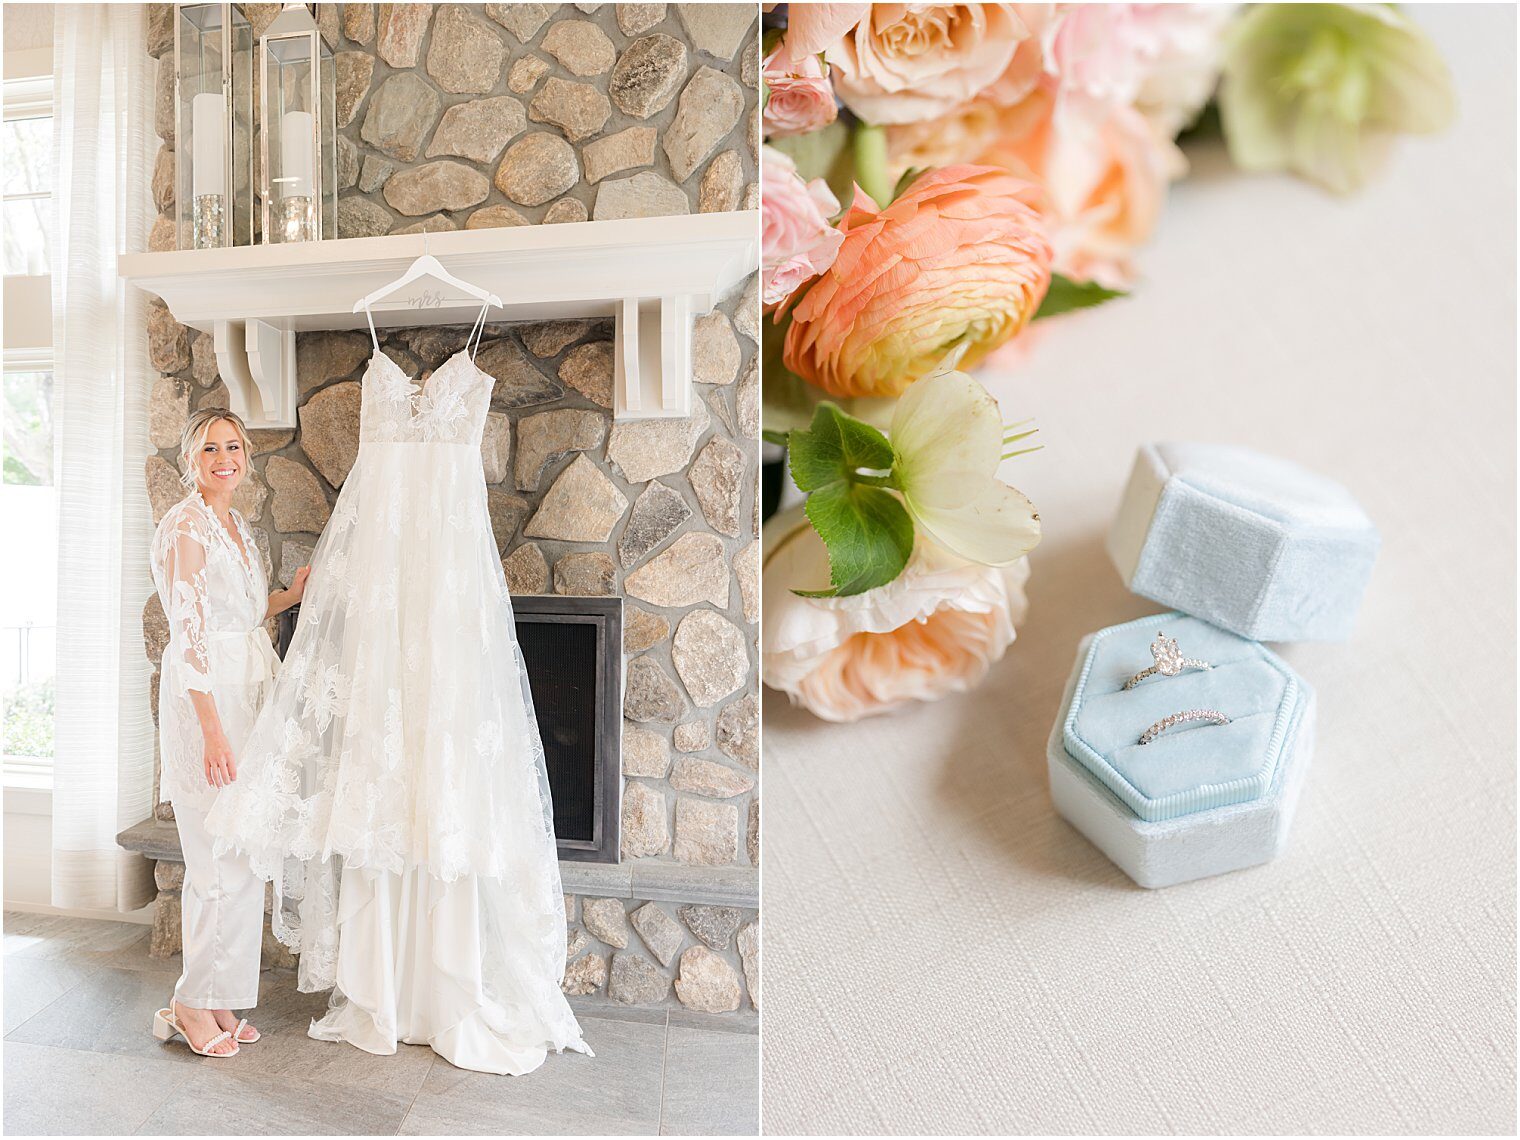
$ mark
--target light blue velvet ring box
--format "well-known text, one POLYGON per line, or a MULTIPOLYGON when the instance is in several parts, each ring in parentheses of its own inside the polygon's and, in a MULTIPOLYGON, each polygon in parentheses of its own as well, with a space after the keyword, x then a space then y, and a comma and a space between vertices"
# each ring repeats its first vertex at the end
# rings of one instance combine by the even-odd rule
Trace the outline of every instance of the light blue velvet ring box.
POLYGON ((1293 811, 1313 747, 1314 694, 1308 685, 1266 647, 1189 616, 1174 613, 1141 619, 1100 631, 1084 638, 1046 749, 1052 797, 1058 811, 1142 887, 1160 887, 1256 865, 1274 858, 1285 845, 1293 811), (1149 646, 1158 630, 1176 639, 1187 655, 1210 662, 1214 669, 1151 677, 1127 692, 1123 683, 1151 662, 1149 646), (1232 718, 1228 725, 1188 723, 1170 729, 1145 746, 1136 743, 1143 730, 1166 715, 1189 708, 1217 708, 1232 718))
POLYGON ((1108 540, 1109 553, 1131 591, 1256 641, 1331 641, 1349 638, 1380 543, 1377 529, 1350 493, 1341 484, 1289 462, 1239 447, 1192 443, 1147 444, 1140 449, 1108 540))

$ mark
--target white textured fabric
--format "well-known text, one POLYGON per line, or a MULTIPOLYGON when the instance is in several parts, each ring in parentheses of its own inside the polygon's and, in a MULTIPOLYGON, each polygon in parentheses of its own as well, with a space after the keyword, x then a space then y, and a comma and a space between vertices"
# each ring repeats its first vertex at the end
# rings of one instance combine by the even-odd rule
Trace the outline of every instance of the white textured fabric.
POLYGON ((204 739, 190 695, 191 690, 210 693, 237 762, 272 681, 277 662, 263 621, 268 608, 268 586, 260 555, 245 520, 237 510, 230 511, 243 546, 238 546, 197 490, 167 511, 154 534, 150 563, 169 629, 169 639, 163 654, 159 693, 159 722, 162 796, 179 807, 192 806, 204 814, 218 793, 204 771, 204 739))
POLYGON ((56 714, 52 833, 52 904, 61 907, 133 910, 154 898, 151 862, 116 845, 116 834, 147 816, 152 809, 153 733, 149 695, 151 667, 141 648, 142 607, 151 593, 147 555, 153 525, 142 472, 147 440, 148 366, 144 296, 116 275, 117 254, 145 249, 151 216, 152 122, 151 60, 144 51, 146 5, 63 4, 55 6, 54 137, 57 177, 54 201, 52 295, 56 390, 58 549, 56 714))
MULTIPOLYGON (((182 930, 182 972, 175 986, 174 999, 184 1005, 201 1009, 247 1010, 257 1005, 263 940, 265 881, 252 873, 246 857, 239 853, 213 854, 213 838, 206 832, 204 807, 176 802, 175 820, 186 866, 181 894, 182 930)), ((241 737, 228 736, 234 743, 234 755, 241 737)))
POLYGON ((1049 324, 1025 369, 992 380, 1006 417, 1036 416, 1045 449, 1004 468, 1040 509, 1046 539, 1031 556, 1030 612, 1007 656, 974 693, 853 725, 824 725, 767 690, 764 731, 766 956, 762 1121, 766 1133, 1515 1133, 1515 9, 1462 6, 1413 10, 1453 67, 1461 118, 1445 136, 1401 141, 1382 179, 1345 201, 1291 179, 1237 174, 1219 150, 1193 151, 1194 176, 1177 188, 1132 299, 1049 324), (1317 747, 1286 852, 1265 866, 1151 892, 1138 888, 1052 810, 1044 768, 1045 742, 1081 637, 1160 608, 1127 592, 1102 547, 1138 445, 1151 439, 1229 441, 1283 456, 1346 483, 1385 538, 1356 631, 1349 643, 1274 646, 1318 693, 1317 747))
MULTIPOLYGON (((207 821, 221 849, 248 851, 255 872, 276 882, 275 933, 301 952, 299 985, 304 991, 337 987, 330 1025, 373 1023, 384 1036, 406 1021, 390 1003, 434 971, 458 979, 471 998, 448 1005, 448 1013, 505 1036, 508 1051, 581 1048, 579 1028, 561 992, 566 926, 543 751, 487 507, 479 447, 493 383, 464 350, 438 367, 420 389, 378 347, 362 381, 360 449, 313 555, 299 623, 268 701, 251 731, 235 783, 220 793, 207 821), (432 906, 458 902, 449 884, 478 891, 482 915, 501 916, 487 955, 462 968, 458 946, 417 940, 413 924, 427 922, 432 906), (430 905, 401 910, 351 895, 355 870, 405 877, 430 905), (356 978, 341 967, 363 959, 397 976, 356 978), (423 947, 427 960, 401 962, 385 947, 423 947)), ((455 1052, 454 1063, 498 1072, 494 1057, 455 1052)), ((365 890, 399 890, 370 876, 365 890)))

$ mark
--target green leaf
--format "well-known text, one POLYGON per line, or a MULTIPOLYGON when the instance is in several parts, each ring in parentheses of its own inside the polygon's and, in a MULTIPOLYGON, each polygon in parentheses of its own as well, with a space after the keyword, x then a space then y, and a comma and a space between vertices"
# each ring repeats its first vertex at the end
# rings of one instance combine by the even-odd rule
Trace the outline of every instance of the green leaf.
POLYGON ((761 438, 765 441, 784 447, 788 445, 789 441, 789 432, 763 428, 761 432, 761 438))
POLYGON ((1038 320, 1063 314, 1072 311, 1096 306, 1111 300, 1127 296, 1126 291, 1110 289, 1093 282, 1077 282, 1058 274, 1052 274, 1050 287, 1034 319, 1038 320))
POLYGON ((852 596, 886 584, 899 576, 913 550, 914 526, 900 499, 885 489, 840 481, 811 494, 805 508, 807 516, 825 544, 829 554, 831 589, 822 591, 793 591, 803 597, 852 596))
POLYGON ((876 428, 843 412, 834 404, 826 401, 817 405, 809 430, 790 432, 789 466, 794 481, 801 491, 812 493, 840 482, 851 482, 861 468, 877 471, 889 471, 893 462, 893 452, 884 434, 876 428))
POLYGON ((903 174, 897 182, 892 193, 893 202, 899 197, 922 175, 926 172, 928 168, 922 167, 910 167, 903 174))

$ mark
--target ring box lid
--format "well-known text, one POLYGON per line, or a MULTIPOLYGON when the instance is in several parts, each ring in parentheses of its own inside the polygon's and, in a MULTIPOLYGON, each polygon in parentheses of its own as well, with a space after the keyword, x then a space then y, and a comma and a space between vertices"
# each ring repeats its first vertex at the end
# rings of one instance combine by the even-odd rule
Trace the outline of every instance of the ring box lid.
POLYGON ((1093 634, 1079 669, 1063 727, 1064 749, 1142 820, 1157 821, 1257 799, 1271 786, 1286 750, 1292 745, 1307 687, 1283 661, 1260 644, 1186 615, 1175 613, 1143 618, 1093 634), (1150 644, 1158 630, 1177 640, 1185 656, 1210 663, 1209 670, 1189 669, 1170 677, 1152 676, 1126 692, 1124 684, 1151 661, 1150 644), (1137 740, 1146 727, 1173 713, 1190 709, 1229 709, 1230 724, 1185 723, 1169 729, 1144 746, 1137 740))
POLYGON ((1131 591, 1255 641, 1342 640, 1350 636, 1381 540, 1374 525, 1346 487, 1296 464, 1240 447, 1193 443, 1160 443, 1141 446, 1106 545, 1113 561, 1131 591))

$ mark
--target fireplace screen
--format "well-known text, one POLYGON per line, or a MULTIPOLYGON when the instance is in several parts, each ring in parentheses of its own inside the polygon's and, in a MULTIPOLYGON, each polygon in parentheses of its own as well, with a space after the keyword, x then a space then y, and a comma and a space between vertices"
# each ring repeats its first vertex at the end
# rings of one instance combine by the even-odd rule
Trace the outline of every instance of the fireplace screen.
MULTIPOLYGON (((622 601, 618 598, 533 595, 513 598, 517 635, 530 681, 534 706, 545 753, 560 858, 613 864, 619 860, 621 713, 622 689, 622 601)), ((281 614, 277 648, 282 658, 292 638, 300 606, 281 614)))

